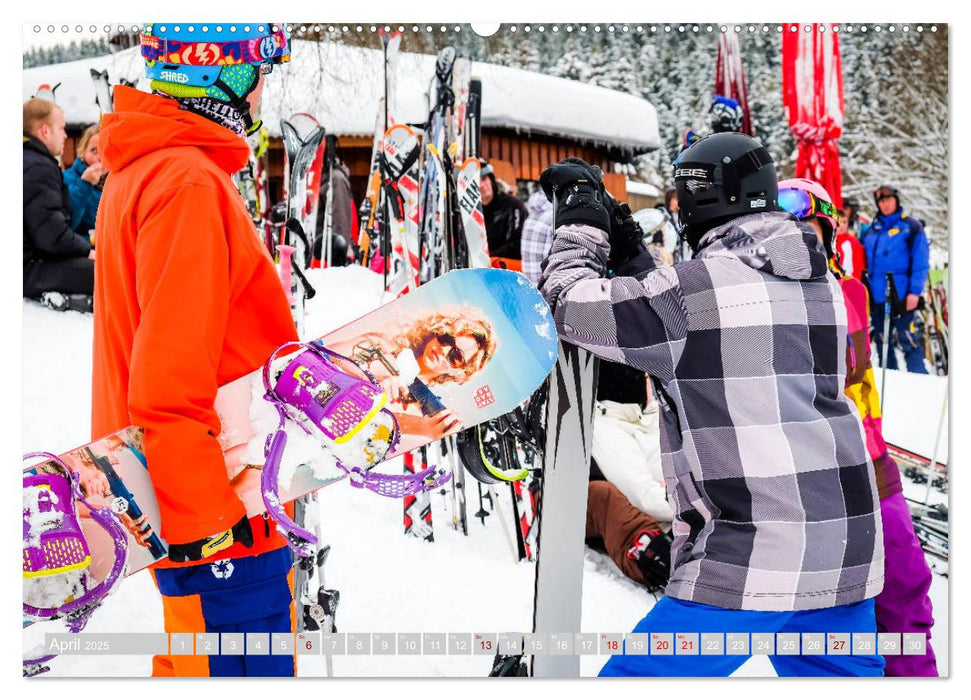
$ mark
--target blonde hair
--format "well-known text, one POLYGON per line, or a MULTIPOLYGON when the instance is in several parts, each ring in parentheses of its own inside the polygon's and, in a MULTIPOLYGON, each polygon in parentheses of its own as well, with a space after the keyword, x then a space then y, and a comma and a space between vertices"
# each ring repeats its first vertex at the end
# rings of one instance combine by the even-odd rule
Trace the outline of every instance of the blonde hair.
POLYGON ((432 338, 442 335, 458 336, 465 335, 473 337, 478 345, 478 350, 468 365, 437 376, 431 379, 429 383, 433 385, 451 382, 462 384, 482 369, 496 353, 498 343, 492 325, 477 309, 465 305, 459 309, 445 309, 416 321, 394 340, 399 350, 406 348, 419 352, 432 338))
POLYGON ((82 134, 78 142, 76 153, 77 153, 77 157, 83 157, 86 150, 92 137, 99 134, 100 130, 100 125, 96 123, 88 127, 82 134))
POLYGON ((40 98, 32 98, 23 103, 23 132, 24 136, 36 136, 36 132, 42 124, 49 123, 52 115, 58 107, 54 102, 40 98))

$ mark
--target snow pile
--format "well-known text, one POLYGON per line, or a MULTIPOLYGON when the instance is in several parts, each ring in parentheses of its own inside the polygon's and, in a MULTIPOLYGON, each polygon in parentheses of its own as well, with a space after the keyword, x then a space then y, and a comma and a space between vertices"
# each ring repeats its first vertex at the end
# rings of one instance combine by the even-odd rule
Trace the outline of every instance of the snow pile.
MULTIPOLYGON (((929 459, 935 458, 939 464, 948 464, 949 453, 948 422, 948 411, 945 403, 948 393, 948 377, 915 374, 900 370, 886 370, 886 379, 883 394, 883 433, 886 441, 929 459), (938 440, 939 426, 941 432, 938 440)), ((879 391, 883 382, 883 368, 874 366, 874 375, 879 391)), ((899 366, 906 366, 901 359, 899 366)), ((874 347, 873 358, 877 357, 874 347)))

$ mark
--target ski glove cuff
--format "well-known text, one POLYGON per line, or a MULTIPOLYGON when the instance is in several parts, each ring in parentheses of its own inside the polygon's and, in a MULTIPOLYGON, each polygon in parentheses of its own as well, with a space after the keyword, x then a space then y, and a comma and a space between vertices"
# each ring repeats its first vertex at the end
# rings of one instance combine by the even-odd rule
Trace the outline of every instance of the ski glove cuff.
POLYGON ((602 181, 603 173, 599 167, 590 165, 578 158, 568 158, 559 163, 546 168, 540 178, 540 184, 547 197, 554 205, 555 223, 557 227, 572 224, 584 224, 593 226, 606 232, 610 230, 610 219, 602 181))
POLYGON ((655 530, 644 529, 635 536, 632 546, 628 549, 627 558, 635 561, 644 578, 644 582, 649 591, 653 592, 664 588, 669 580, 671 564, 670 546, 673 541, 673 535, 655 530))
POLYGON ((178 563, 201 560, 226 549, 237 543, 241 543, 245 547, 252 547, 254 542, 252 530, 248 519, 245 515, 236 525, 225 531, 190 543, 169 545, 168 558, 172 561, 178 563))

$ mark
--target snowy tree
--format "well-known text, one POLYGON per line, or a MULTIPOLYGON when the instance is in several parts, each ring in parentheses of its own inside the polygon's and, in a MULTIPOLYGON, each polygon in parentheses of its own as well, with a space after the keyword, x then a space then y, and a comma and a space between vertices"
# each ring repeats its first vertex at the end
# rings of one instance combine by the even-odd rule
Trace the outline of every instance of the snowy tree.
POLYGON ((843 34, 841 39, 850 69, 845 64, 846 122, 840 144, 844 178, 844 193, 858 198, 864 212, 875 213, 872 192, 883 183, 899 188, 904 209, 925 222, 932 246, 942 251, 947 249, 949 169, 948 41, 947 26, 940 26, 937 32, 889 31, 843 34))

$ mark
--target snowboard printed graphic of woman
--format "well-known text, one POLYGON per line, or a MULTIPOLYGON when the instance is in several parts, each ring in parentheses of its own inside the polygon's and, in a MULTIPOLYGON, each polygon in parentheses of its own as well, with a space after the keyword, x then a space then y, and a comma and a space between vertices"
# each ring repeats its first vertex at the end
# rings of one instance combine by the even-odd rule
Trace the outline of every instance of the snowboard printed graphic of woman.
POLYGON ((397 330, 386 334, 367 334, 332 346, 335 351, 346 354, 373 374, 389 397, 389 408, 396 416, 402 436, 396 453, 408 451, 411 444, 422 444, 450 433, 462 426, 462 419, 453 408, 447 408, 436 390, 464 384, 483 370, 495 355, 498 345, 495 331, 479 310, 466 306, 456 309, 444 309, 402 324, 397 330))

